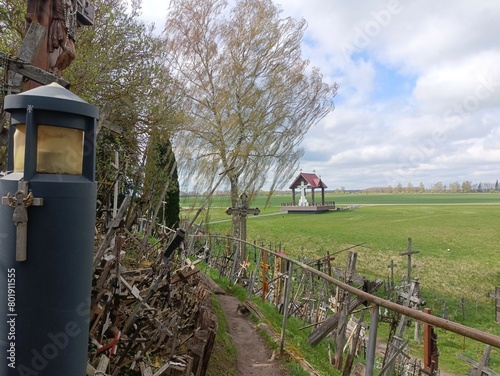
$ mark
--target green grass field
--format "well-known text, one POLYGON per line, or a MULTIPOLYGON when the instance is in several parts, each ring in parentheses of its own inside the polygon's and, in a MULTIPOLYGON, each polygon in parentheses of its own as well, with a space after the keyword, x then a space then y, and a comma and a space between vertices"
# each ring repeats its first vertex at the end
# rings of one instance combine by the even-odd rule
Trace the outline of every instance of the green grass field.
MULTIPOLYGON (((247 227, 247 240, 275 244, 280 243, 283 251, 294 258, 305 257, 312 259, 331 253, 339 252, 335 261, 336 267, 344 267, 347 253, 341 251, 355 244, 365 243, 353 250, 358 253, 357 272, 371 278, 387 278, 390 271, 388 267, 392 259, 396 264, 395 274, 398 282, 407 270, 407 257, 399 254, 407 250, 408 238, 412 238, 414 250, 420 250, 419 254, 413 256, 412 276, 419 278, 423 295, 435 314, 490 333, 500 335, 500 325, 494 322, 494 301, 486 295, 500 285, 500 200, 500 194, 400 194, 387 195, 347 195, 326 197, 328 201, 335 201, 339 206, 361 205, 356 209, 329 212, 322 214, 287 214, 279 212, 280 202, 290 201, 290 197, 283 196, 273 197, 269 207, 264 208, 264 197, 257 197, 250 206, 263 208, 260 216, 250 217, 247 227), (465 304, 462 311, 462 300, 465 304)), ((440 363, 444 365, 454 374, 463 375, 468 366, 454 354, 461 353, 479 361, 485 345, 443 331, 439 331, 440 363)), ((230 219, 223 211, 229 204, 228 197, 214 199, 206 222, 230 219)), ((230 221, 210 224, 210 233, 230 234, 230 221)), ((495 349, 492 353, 491 368, 500 372, 500 349, 495 349)))
MULTIPOLYGON (((441 193, 407 194, 344 194, 340 195, 328 193, 324 196, 326 201, 334 201, 337 205, 370 204, 400 204, 404 205, 415 204, 496 204, 500 204, 500 193, 477 193, 463 194, 441 193)), ((280 194, 272 196, 269 203, 269 207, 274 210, 279 209, 282 203, 291 201, 291 195, 280 194)), ((226 207, 230 206, 230 198, 226 195, 214 196, 211 201, 211 206, 216 207, 226 207)), ((185 197, 181 199, 181 206, 188 207, 196 203, 198 206, 203 201, 203 197, 185 197)), ((265 208, 266 196, 256 196, 250 204, 254 207, 265 208)), ((315 192, 316 201, 321 197, 320 192, 315 192)), ((310 194, 307 199, 310 200, 310 194)))

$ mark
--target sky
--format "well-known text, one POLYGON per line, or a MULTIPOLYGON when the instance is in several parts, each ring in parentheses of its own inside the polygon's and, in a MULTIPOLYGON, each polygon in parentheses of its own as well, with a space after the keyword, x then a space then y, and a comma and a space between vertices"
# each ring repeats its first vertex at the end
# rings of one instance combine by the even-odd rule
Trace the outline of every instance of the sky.
MULTIPOLYGON (((281 7, 283 17, 303 18, 309 23, 303 37, 302 58, 310 60, 310 67, 318 67, 327 83, 337 83, 339 87, 334 110, 309 130, 301 146, 306 151, 299 164, 303 172, 316 172, 330 189, 360 189, 424 183, 427 189, 439 182, 448 185, 455 182, 494 183, 500 179, 500 26, 500 2, 496 0, 360 0, 356 1, 326 0, 274 0, 275 4, 281 7)), ((162 29, 168 5, 161 9, 156 0, 143 0, 143 18, 162 29)))

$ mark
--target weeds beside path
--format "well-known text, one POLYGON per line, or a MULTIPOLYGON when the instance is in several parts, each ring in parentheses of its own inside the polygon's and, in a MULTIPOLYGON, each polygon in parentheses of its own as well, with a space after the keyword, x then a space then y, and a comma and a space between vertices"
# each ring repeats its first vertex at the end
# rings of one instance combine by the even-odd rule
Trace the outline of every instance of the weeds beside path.
POLYGON ((219 299, 220 305, 228 322, 229 333, 237 350, 237 370, 239 376, 257 375, 262 376, 287 376, 288 374, 281 364, 279 360, 275 360, 272 353, 268 348, 263 338, 258 334, 256 326, 241 309, 241 302, 236 298, 230 295, 220 294, 219 299))

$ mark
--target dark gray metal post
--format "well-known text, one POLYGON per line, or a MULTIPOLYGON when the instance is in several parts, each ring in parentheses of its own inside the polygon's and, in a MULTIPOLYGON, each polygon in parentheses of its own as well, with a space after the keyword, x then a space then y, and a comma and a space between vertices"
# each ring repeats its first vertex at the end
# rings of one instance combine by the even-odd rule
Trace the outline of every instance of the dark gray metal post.
POLYGON ((0 352, 9 355, 0 357, 0 372, 1 376, 28 375, 46 376, 61 375, 85 376, 86 372, 88 341, 88 331, 92 270, 96 195, 95 170, 95 130, 98 114, 97 108, 87 103, 59 85, 51 84, 16 95, 6 96, 4 109, 11 114, 11 123, 8 170, 14 170, 13 154, 13 144, 16 129, 25 128, 24 150, 15 148, 17 153, 24 153, 24 165, 0 179, 0 196, 7 198, 18 190, 22 181, 27 187, 25 194, 26 245, 27 250, 25 259, 16 259, 16 245, 19 241, 12 206, 0 204, 0 352), (43 140, 39 133, 42 126, 51 128, 55 138, 54 149, 40 151, 43 140), (60 134, 69 130, 70 134, 82 135, 75 137, 80 144, 79 150, 72 150, 65 141, 57 139, 60 134), (77 172, 65 170, 66 165, 73 164, 80 157, 81 167, 77 172), (43 205, 36 206, 29 205, 29 196, 43 199, 43 205), (50 157, 50 168, 45 171, 41 160, 50 157))
POLYGON ((371 314, 369 332, 369 337, 366 361, 366 367, 365 376, 373 376, 374 367, 375 361, 376 343, 378 326, 379 316, 379 307, 373 302, 370 309, 370 316, 371 314))

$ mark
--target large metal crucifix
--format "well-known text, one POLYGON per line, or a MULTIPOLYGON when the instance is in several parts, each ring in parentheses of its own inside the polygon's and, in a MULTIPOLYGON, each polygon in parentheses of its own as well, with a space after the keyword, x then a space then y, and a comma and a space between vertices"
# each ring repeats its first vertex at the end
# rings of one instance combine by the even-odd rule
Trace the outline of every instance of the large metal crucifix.
POLYGON ((10 193, 6 196, 1 198, 1 205, 7 205, 13 208, 13 215, 12 219, 16 227, 16 261, 26 261, 27 257, 27 230, 28 214, 26 209, 30 206, 43 206, 43 199, 34 197, 31 192, 28 192, 28 183, 24 181, 20 181, 18 185, 18 191, 11 195, 10 193))
POLYGON ((228 215, 238 216, 239 220, 240 240, 237 254, 235 257, 234 262, 235 264, 240 261, 243 262, 246 260, 246 225, 247 215, 251 214, 256 215, 260 214, 260 210, 257 208, 249 208, 247 199, 248 199, 247 193, 242 193, 240 197, 240 206, 236 208, 227 208, 225 212, 228 215))

